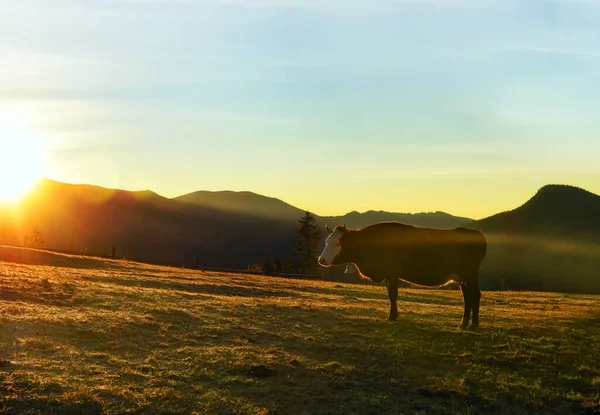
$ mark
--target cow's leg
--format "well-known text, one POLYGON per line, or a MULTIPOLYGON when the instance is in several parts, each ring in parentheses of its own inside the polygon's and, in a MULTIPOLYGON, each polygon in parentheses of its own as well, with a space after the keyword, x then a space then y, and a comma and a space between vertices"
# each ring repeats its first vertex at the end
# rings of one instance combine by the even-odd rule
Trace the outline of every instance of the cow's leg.
POLYGON ((460 286, 463 297, 464 303, 464 312, 460 328, 464 330, 468 327, 472 308, 472 298, 469 285, 465 283, 461 283, 460 286))
POLYGON ((389 314, 388 321, 396 321, 398 316, 397 302, 398 292, 398 278, 387 278, 386 281, 387 288, 390 301, 390 310, 389 314))
POLYGON ((471 287, 472 297, 472 312, 473 310, 472 323, 471 328, 476 329, 479 325, 479 312, 481 293, 478 282, 470 283, 471 287))

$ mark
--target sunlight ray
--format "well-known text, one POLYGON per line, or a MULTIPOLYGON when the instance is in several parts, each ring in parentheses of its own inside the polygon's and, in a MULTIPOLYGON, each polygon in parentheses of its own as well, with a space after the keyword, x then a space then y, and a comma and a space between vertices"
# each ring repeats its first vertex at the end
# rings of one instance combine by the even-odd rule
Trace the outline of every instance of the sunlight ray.
POLYGON ((26 192, 42 177, 47 173, 47 164, 46 155, 48 144, 48 139, 43 134, 29 129, 23 119, 15 114, 5 113, 0 113, 0 202, 15 202, 26 192))

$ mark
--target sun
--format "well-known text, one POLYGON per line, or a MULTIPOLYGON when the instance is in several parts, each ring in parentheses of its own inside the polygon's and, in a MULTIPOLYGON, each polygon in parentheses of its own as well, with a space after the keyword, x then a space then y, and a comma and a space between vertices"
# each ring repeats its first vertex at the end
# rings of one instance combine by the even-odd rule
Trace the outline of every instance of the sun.
POLYGON ((15 117, 0 113, 0 203, 17 202, 21 196, 33 187, 36 182, 46 174, 46 150, 47 140, 40 134, 29 129, 15 117))

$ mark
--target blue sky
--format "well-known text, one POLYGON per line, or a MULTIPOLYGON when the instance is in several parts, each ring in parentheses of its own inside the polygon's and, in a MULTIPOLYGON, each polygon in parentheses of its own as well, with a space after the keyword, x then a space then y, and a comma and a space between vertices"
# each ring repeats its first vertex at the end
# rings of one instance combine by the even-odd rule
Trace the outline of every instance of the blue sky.
MULTIPOLYGON (((58 180, 131 189, 151 189, 170 197, 200 189, 250 190, 277 197, 320 214, 337 214, 352 210, 380 209, 410 212, 440 210, 478 218, 517 206, 546 183, 575 184, 600 194, 600 116, 600 0, 527 1, 465 0, 434 1, 246 0, 34 0, 5 0, 0 5, 0 111, 23 130, 43 139, 46 164, 43 174, 58 180)), ((9 134, 0 127, 0 140, 10 144, 9 134)))

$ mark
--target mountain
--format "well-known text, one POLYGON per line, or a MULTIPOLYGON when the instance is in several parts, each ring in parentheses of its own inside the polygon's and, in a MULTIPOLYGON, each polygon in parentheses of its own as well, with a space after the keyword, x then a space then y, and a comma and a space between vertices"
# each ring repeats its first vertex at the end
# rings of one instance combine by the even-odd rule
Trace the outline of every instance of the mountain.
MULTIPOLYGON (((173 200, 206 208, 216 209, 221 211, 247 215, 256 217, 295 221, 301 217, 304 211, 278 199, 249 192, 220 191, 216 192, 206 191, 199 191, 174 198, 173 200)), ((442 212, 428 212, 412 214, 370 210, 363 213, 354 211, 341 216, 316 216, 319 223, 334 226, 338 224, 344 224, 351 228, 359 228, 382 221, 398 221, 417 226, 439 228, 454 228, 460 226, 471 219, 463 217, 458 217, 442 212)))
POLYGON ((594 238, 600 235, 600 196, 577 187, 564 185, 548 185, 541 188, 533 197, 520 207, 511 211, 498 214, 476 222, 480 229, 490 231, 503 230, 503 231, 545 235, 552 234, 578 239, 594 238))
MULTIPOLYGON (((298 220, 305 212, 278 199, 247 192, 211 192, 201 191, 171 199, 163 197, 151 191, 127 191, 88 185, 72 185, 44 179, 22 199, 17 209, 0 206, 0 243, 22 244, 36 232, 37 238, 44 239, 45 247, 72 252, 84 252, 109 255, 114 245, 119 256, 151 262, 178 265, 195 265, 197 259, 200 265, 206 267, 245 268, 251 263, 260 262, 267 252, 283 261, 288 260, 294 249, 298 220)), ((447 227, 450 222, 457 224, 465 220, 439 212, 412 215, 370 211, 360 215, 357 211, 341 217, 316 217, 320 225, 344 223, 352 227, 360 227, 382 220, 400 220, 417 225, 447 227)))
POLYGON ((511 211, 500 213, 484 219, 465 224, 466 227, 478 229, 486 235, 489 245, 488 254, 482 269, 483 283, 489 287, 500 284, 516 289, 522 288, 569 292, 600 292, 600 196, 577 187, 562 185, 549 185, 543 187, 529 200, 521 206, 511 211))
MULTIPOLYGON (((267 252, 285 262, 293 251, 299 218, 303 211, 276 199, 247 192, 198 192, 173 199, 165 198, 151 191, 132 192, 86 185, 72 185, 43 179, 16 207, 0 206, 0 243, 22 244, 25 238, 36 235, 45 241, 45 246, 53 249, 109 255, 113 246, 117 247, 117 255, 132 259, 164 264, 194 266, 197 260, 202 267, 245 268, 251 263, 260 262, 267 252)), ((364 213, 352 212, 343 216, 316 217, 320 224, 344 224, 354 228, 385 220, 396 220, 421 226, 451 228, 461 225, 481 230, 488 237, 489 247, 482 269, 482 287, 575 292, 600 292, 600 196, 572 186, 550 185, 542 188, 529 200, 518 208, 476 221, 465 220, 440 212, 409 214, 369 211, 364 213)))
POLYGON ((290 220, 296 220, 301 217, 304 211, 275 198, 264 196, 248 191, 237 192, 231 191, 199 191, 174 198, 173 200, 184 203, 214 209, 219 211, 273 219, 290 220))
POLYGON ((114 245, 117 249, 117 253, 127 258, 176 265, 195 265, 197 257, 201 265, 207 267, 244 268, 250 263, 260 261, 267 251, 271 251, 274 257, 286 258, 294 243, 295 226, 285 221, 253 217, 184 203, 166 198, 149 191, 133 192, 103 188, 97 186, 64 184, 50 180, 42 180, 21 202, 14 212, 5 211, 0 220, 0 225, 15 232, 5 232, 10 243, 21 244, 26 236, 31 235, 35 230, 39 231, 49 248, 74 252, 86 252, 108 255, 114 245))

